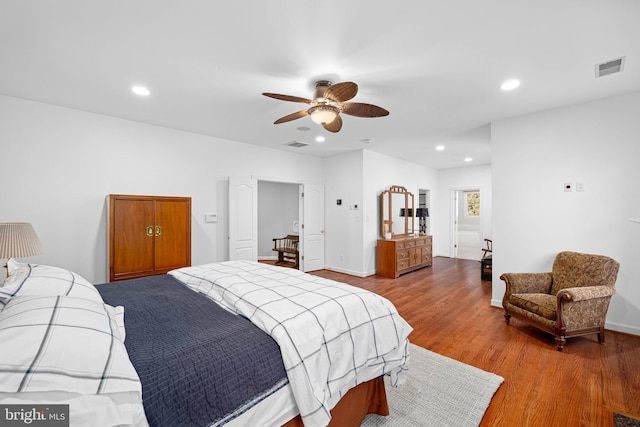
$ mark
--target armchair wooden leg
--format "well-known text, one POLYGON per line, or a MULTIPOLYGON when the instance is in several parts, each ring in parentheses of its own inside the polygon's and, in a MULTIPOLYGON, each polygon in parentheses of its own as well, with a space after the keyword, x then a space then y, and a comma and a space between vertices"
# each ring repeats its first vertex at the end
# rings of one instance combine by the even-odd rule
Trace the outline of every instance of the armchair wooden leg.
POLYGON ((599 344, 604 344, 605 342, 605 331, 604 327, 600 327, 599 329, 598 336, 598 340, 599 344))
POLYGON ((558 351, 562 351, 565 344, 566 344, 566 340, 565 337, 556 335, 555 337, 555 341, 557 345, 557 349, 558 351))
POLYGON ((505 311, 504 315, 506 322, 507 325, 509 325, 511 316, 508 312, 505 311))

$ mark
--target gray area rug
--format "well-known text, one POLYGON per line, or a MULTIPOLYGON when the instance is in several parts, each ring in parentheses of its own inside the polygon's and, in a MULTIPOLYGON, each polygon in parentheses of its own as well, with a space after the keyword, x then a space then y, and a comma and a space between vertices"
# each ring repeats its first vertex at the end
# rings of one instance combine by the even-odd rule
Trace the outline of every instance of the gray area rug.
POLYGON ((614 426, 617 427, 640 427, 640 420, 633 419, 623 415, 616 413, 614 413, 614 426))
POLYGON ((494 394, 504 380, 504 378, 411 344, 408 381, 399 388, 392 388, 385 377, 390 416, 386 417, 369 414, 363 422, 361 427, 399 427, 418 426, 425 427, 432 426, 443 427, 450 426, 455 427, 478 426, 494 394))

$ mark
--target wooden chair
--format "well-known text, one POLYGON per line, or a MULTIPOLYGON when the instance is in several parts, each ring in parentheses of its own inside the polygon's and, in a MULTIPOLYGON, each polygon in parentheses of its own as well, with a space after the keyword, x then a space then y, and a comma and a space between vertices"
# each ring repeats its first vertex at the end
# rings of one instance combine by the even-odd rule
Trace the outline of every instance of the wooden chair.
POLYGON ((486 245, 486 248, 482 249, 483 251, 483 255, 482 257, 483 259, 487 257, 487 253, 488 254, 492 253, 492 240, 490 239, 485 238, 484 240, 486 245))
POLYGON ((299 252, 298 248, 299 240, 299 235, 288 235, 283 238, 276 238, 272 239, 274 243, 273 251, 278 252, 278 260, 276 264, 284 264, 298 269, 299 263, 299 252))

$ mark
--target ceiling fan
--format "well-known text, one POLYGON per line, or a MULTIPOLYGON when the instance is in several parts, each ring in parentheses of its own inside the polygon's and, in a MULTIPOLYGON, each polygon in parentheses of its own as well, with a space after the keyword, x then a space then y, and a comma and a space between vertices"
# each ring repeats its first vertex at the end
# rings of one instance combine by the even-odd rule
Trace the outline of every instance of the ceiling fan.
POLYGON ((316 82, 313 100, 294 96, 270 93, 263 93, 265 96, 280 100, 310 104, 309 108, 282 117, 273 123, 278 124, 301 118, 308 115, 315 122, 321 125, 330 132, 338 132, 342 127, 341 113, 354 116, 367 118, 387 116, 390 112, 382 108, 371 104, 352 102, 347 102, 357 94, 358 88, 357 84, 352 82, 344 82, 333 85, 330 81, 322 80, 316 82))

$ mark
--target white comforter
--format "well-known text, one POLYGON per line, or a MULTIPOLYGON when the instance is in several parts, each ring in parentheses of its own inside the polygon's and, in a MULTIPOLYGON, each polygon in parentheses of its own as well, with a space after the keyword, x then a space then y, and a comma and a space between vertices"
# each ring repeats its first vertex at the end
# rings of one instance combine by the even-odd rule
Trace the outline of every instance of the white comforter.
POLYGON ((169 273, 191 288, 206 295, 231 311, 246 317, 274 338, 279 345, 296 402, 306 426, 326 426, 330 419, 330 410, 350 388, 383 374, 389 374, 394 387, 405 382, 409 360, 407 337, 412 329, 399 315, 393 304, 386 299, 369 291, 295 270, 246 261, 230 261, 179 269, 169 273))

